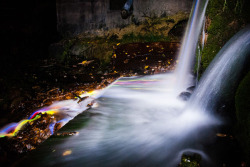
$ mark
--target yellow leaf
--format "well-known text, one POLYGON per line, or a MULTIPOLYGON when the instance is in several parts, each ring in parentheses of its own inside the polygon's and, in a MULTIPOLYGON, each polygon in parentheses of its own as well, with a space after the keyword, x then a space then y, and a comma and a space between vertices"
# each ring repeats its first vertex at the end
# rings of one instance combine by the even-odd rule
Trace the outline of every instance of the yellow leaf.
POLYGON ((63 154, 63 156, 66 156, 72 154, 72 151, 70 150, 66 150, 63 154))
POLYGON ((87 62, 87 60, 85 60, 81 62, 83 63, 81 64, 86 64, 87 62))

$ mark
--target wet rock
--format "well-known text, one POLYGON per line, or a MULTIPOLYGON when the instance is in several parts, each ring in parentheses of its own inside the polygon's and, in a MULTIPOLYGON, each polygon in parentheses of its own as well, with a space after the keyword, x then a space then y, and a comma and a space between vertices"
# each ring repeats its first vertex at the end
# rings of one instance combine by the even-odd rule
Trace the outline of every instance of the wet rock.
POLYGON ((188 90, 186 91, 191 93, 195 90, 195 86, 190 86, 192 87, 189 87, 185 90, 188 90))
POLYGON ((191 93, 189 92, 183 92, 177 97, 180 99, 184 101, 190 100, 189 99, 191 95, 191 93))
MULTIPOLYGON (((122 75, 125 76, 131 76, 139 74, 145 75, 144 71, 148 74, 154 74, 173 69, 176 63, 175 57, 171 52, 175 53, 179 47, 179 43, 169 43, 155 42, 157 43, 135 44, 121 46, 117 44, 115 49, 119 56, 117 56, 115 61, 117 69, 112 67, 100 68, 100 61, 96 59, 90 59, 84 58, 78 59, 76 55, 81 54, 87 48, 84 46, 76 46, 68 48, 67 53, 71 52, 75 61, 71 61, 64 64, 60 61, 56 59, 49 59, 38 65, 42 68, 38 69, 34 67, 37 71, 33 70, 28 70, 26 77, 30 82, 29 89, 11 89, 13 90, 9 98, 9 105, 14 113, 20 113, 13 122, 17 122, 28 117, 36 110, 41 107, 50 105, 55 101, 79 98, 78 104, 89 96, 82 97, 81 95, 85 92, 89 92, 93 90, 102 89, 106 87, 122 75), (127 66, 123 66, 125 62, 127 66)), ((17 153, 24 153, 34 149, 53 134, 61 136, 66 136, 77 135, 79 132, 72 132, 56 133, 63 125, 63 123, 58 123, 58 121, 64 118, 55 115, 41 114, 39 119, 28 123, 14 136, 10 138, 5 137, 6 142, 6 146, 5 150, 11 150, 17 153)), ((62 56, 64 49, 64 44, 62 43, 51 46, 59 57, 62 56)), ((99 113, 94 113, 87 115, 90 117, 99 115, 99 113)), ((92 101, 86 106, 91 107, 96 103, 92 101)))
MULTIPOLYGON (((169 33, 170 35, 176 37, 180 38, 183 37, 184 34, 183 33, 185 32, 185 28, 187 24, 188 20, 183 20, 179 22, 169 31, 169 33)), ((170 20, 166 20, 166 22, 170 22, 174 23, 174 20, 172 19, 168 19, 170 20)))
POLYGON ((62 123, 56 123, 54 127, 54 129, 53 133, 59 130, 63 125, 62 123))
MULTIPOLYGON (((8 137, 0 138, 6 140, 5 144, 6 146, 3 150, 8 150, 8 152, 12 152, 20 154, 36 149, 36 147, 42 143, 54 133, 56 133, 63 125, 63 123, 58 123, 58 121, 62 120, 64 116, 59 114, 57 115, 53 115, 45 113, 40 113, 36 116, 39 116, 39 118, 33 121, 27 123, 23 126, 21 130, 16 133, 13 137, 9 138, 8 137)), ((85 100, 88 96, 81 97, 79 96, 85 92, 88 92, 99 89, 103 89, 115 80, 121 75, 117 74, 112 74, 108 73, 107 76, 103 76, 101 80, 90 83, 87 83, 75 85, 74 84, 72 89, 65 90, 57 87, 50 88, 45 92, 39 92, 35 99, 28 101, 27 100, 28 104, 32 104, 34 108, 38 108, 38 106, 46 105, 50 105, 54 101, 58 101, 68 99, 75 99, 75 97, 79 97, 79 102, 85 100)), ((62 136, 66 136, 77 135, 79 132, 66 132, 68 133, 56 134, 62 136)), ((94 103, 94 100, 88 104, 88 107, 92 107, 94 103)), ((26 118, 32 114, 27 112, 26 118)), ((30 108, 29 111, 34 111, 34 109, 30 108)))
POLYGON ((88 98, 89 98, 89 96, 81 97, 79 95, 75 95, 75 97, 77 97, 79 99, 77 103, 79 103, 83 101, 88 98))
POLYGON ((202 158, 200 154, 194 153, 184 153, 181 158, 181 163, 177 166, 182 167, 200 167, 201 160, 202 158))
POLYGON ((58 132, 53 135, 58 136, 74 136, 79 134, 79 132, 61 132, 63 133, 58 132))
POLYGON ((83 54, 83 52, 87 50, 88 48, 89 50, 89 46, 80 44, 81 43, 76 43, 78 44, 73 45, 70 51, 72 55, 74 55, 78 56, 83 54))

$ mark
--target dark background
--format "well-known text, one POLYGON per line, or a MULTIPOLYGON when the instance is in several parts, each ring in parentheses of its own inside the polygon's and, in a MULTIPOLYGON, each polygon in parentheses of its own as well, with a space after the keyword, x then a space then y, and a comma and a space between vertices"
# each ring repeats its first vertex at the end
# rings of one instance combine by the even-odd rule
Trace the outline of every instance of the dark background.
POLYGON ((26 0, 22 1, 18 0, 0 0, 0 37, 1 42, 0 47, 0 52, 1 72, 8 70, 9 70, 10 66, 14 71, 17 66, 28 63, 40 58, 46 58, 48 55, 48 46, 59 39, 57 31, 56 4, 56 0, 26 0))
POLYGON ((59 41, 60 37, 57 32, 56 0, 0 0, 0 75, 0 125, 2 126, 10 122, 21 120, 20 113, 24 114, 27 112, 20 112, 23 111, 28 111, 27 106, 23 105, 22 101, 26 101, 36 97, 32 88, 33 84, 38 84, 35 78, 36 71, 40 71, 40 64, 49 57, 49 48, 50 44, 59 41))

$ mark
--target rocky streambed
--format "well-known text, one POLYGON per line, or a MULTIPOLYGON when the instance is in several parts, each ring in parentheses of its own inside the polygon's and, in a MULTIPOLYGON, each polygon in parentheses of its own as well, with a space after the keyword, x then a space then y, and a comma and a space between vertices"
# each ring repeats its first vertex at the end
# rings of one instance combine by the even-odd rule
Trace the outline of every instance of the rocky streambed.
MULTIPOLYGON (((33 150, 53 134, 59 136, 66 136, 77 135, 77 132, 70 132, 61 134, 56 132, 66 123, 75 116, 69 116, 66 112, 59 109, 57 101, 68 100, 74 101, 75 106, 80 106, 86 110, 94 105, 94 99, 90 99, 94 91, 99 91, 105 88, 121 76, 149 75, 172 71, 177 63, 175 57, 180 45, 179 43, 161 42, 155 42, 151 43, 134 43, 121 45, 119 42, 113 46, 113 52, 110 64, 105 68, 101 67, 99 59, 84 59, 72 61, 74 63, 63 63, 53 59, 42 60, 30 65, 21 71, 24 76, 21 81, 24 84, 13 83, 9 89, 5 88, 5 92, 14 93, 6 95, 7 98, 2 100, 1 110, 4 111, 1 120, 0 153, 2 162, 8 165, 13 163, 13 159, 20 157, 33 150), (10 124, 12 121, 17 123, 10 124)), ((7 78, 7 80, 2 80, 1 84, 7 84, 11 79, 7 78)))

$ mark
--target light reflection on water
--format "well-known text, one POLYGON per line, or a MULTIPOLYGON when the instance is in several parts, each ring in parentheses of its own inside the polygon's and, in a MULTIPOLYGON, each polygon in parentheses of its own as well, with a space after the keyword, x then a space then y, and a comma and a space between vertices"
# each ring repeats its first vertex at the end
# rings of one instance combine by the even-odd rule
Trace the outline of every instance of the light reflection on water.
POLYGON ((31 155, 32 162, 39 158, 39 161, 35 162, 36 166, 99 166, 107 166, 111 167, 126 166, 176 166, 180 160, 180 154, 185 150, 195 150, 203 155, 203 160, 207 159, 205 155, 202 151, 202 144, 206 138, 210 135, 208 128, 213 124, 219 123, 210 116, 203 113, 205 112, 184 110, 186 107, 186 102, 177 99, 178 93, 173 90, 174 76, 171 74, 164 74, 144 77, 130 78, 122 78, 115 83, 105 91, 103 95, 97 99, 98 107, 88 110, 95 116, 90 117, 87 123, 84 127, 74 128, 77 124, 82 124, 86 119, 85 115, 80 115, 63 127, 60 131, 78 131, 80 135, 69 137, 54 137, 50 139, 43 144, 31 155), (140 81, 140 87, 137 86, 140 81))

